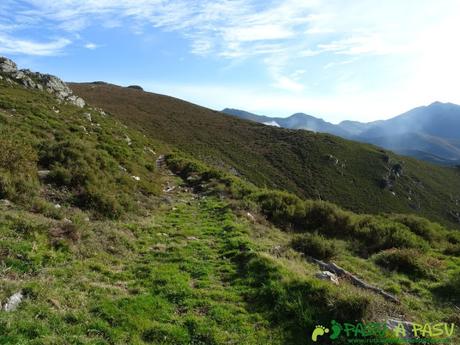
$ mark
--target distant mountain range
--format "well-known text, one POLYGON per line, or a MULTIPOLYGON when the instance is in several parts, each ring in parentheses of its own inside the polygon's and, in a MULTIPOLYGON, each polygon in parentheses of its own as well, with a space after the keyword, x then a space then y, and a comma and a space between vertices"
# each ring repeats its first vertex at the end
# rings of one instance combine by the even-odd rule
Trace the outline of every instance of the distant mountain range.
POLYGON ((449 103, 434 102, 428 106, 418 107, 391 119, 365 123, 354 121, 344 121, 336 125, 313 116, 302 113, 296 113, 286 118, 272 117, 253 114, 245 111, 227 108, 222 111, 226 114, 268 125, 292 129, 302 129, 330 134, 353 140, 374 144, 401 154, 443 165, 455 165, 460 164, 460 105, 449 103))

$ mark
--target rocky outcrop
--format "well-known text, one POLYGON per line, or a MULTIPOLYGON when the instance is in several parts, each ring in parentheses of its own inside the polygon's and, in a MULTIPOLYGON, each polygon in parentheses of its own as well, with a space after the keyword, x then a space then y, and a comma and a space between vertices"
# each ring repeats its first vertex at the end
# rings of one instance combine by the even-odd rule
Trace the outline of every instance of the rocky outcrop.
POLYGON ((5 73, 13 73, 17 71, 17 65, 13 61, 3 57, 0 57, 0 72, 5 73))
POLYGON ((85 106, 85 101, 81 98, 73 94, 72 90, 67 85, 67 84, 60 79, 54 76, 31 71, 27 69, 18 70, 17 65, 11 60, 4 57, 0 57, 0 75, 10 82, 13 82, 21 85, 26 88, 43 90, 57 97, 59 101, 70 103, 82 108, 85 106))

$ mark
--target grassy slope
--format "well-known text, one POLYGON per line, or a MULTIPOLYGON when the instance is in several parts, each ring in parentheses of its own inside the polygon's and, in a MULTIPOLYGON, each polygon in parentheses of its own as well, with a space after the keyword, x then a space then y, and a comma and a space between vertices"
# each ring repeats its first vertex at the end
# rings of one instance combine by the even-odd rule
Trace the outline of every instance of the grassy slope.
MULTIPOLYGON (((266 199, 235 198, 225 190, 233 184, 204 165, 194 172, 192 163, 187 174, 168 159, 171 168, 185 178, 184 182, 169 173, 157 169, 156 160, 168 147, 120 124, 117 120, 94 109, 61 105, 45 93, 0 85, 0 199, 8 198, 12 203, 0 202, 0 298, 2 302, 14 292, 21 290, 27 297, 15 312, 0 312, 0 344, 7 344, 265 344, 305 344, 316 323, 327 323, 332 319, 340 321, 378 320, 401 315, 410 320, 459 322, 454 305, 460 296, 455 273, 460 264, 458 259, 460 240, 454 232, 427 223, 427 229, 437 229, 443 238, 432 237, 429 248, 416 245, 428 241, 431 232, 410 235, 412 249, 428 270, 436 270, 437 276, 415 277, 410 272, 398 273, 377 265, 375 256, 365 257, 355 251, 360 235, 344 240, 332 235, 310 250, 317 250, 325 246, 338 247, 333 252, 336 261, 369 282, 395 293, 402 302, 401 306, 386 302, 381 297, 354 287, 345 281, 338 287, 313 277, 319 268, 305 260, 304 256, 292 248, 292 240, 300 234, 287 231, 292 217, 308 217, 290 207, 276 219, 268 215, 271 191, 266 199), (195 195, 187 185, 195 180, 201 192, 195 195), (37 170, 50 169, 47 179, 39 179, 37 170), (256 216, 255 222, 247 218, 248 210, 256 216), (166 186, 175 186, 174 192, 164 192, 166 186)), ((375 218, 376 231, 393 232, 384 220, 375 218)), ((302 227, 301 233, 328 232, 328 227, 302 227)), ((339 218, 343 211, 325 208, 327 219, 339 218)), ((260 192, 257 188, 235 178, 234 183, 241 187, 260 192)), ((395 221, 398 231, 409 234, 412 230, 395 221)), ((397 237, 394 246, 405 245, 405 238, 397 237)), ((358 229, 365 236, 367 227, 360 225, 358 229)), ((359 220, 361 216, 344 214, 359 220)), ((324 203, 314 203, 320 210, 324 203)), ((386 250, 374 255, 389 254, 386 250)))
POLYGON ((449 213, 459 211, 458 201, 460 197, 460 174, 458 170, 439 167, 383 151, 373 146, 352 142, 328 135, 274 128, 238 119, 170 97, 110 85, 72 84, 72 88, 90 103, 103 107, 125 123, 209 163, 234 168, 250 181, 258 185, 288 190, 304 197, 331 201, 353 211, 377 213, 386 212, 417 213, 448 225, 459 227, 458 223, 449 213), (394 188, 395 195, 381 188, 380 182, 392 166, 400 162, 404 168, 404 175, 398 179, 394 188), (335 164, 335 157, 340 161, 335 164))

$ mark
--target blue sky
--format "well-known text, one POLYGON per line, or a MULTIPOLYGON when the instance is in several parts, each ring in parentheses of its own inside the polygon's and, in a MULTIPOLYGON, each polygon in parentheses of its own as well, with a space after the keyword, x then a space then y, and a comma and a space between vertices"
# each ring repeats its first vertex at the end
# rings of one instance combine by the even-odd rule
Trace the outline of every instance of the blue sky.
POLYGON ((295 112, 304 112, 335 122, 345 119, 368 121, 392 117, 411 108, 438 100, 460 103, 460 46, 457 41, 460 30, 460 1, 454 0, 287 0, 283 1, 235 0, 19 0, 1 0, 0 5, 0 54, 14 59, 21 67, 57 75, 68 81, 87 81, 102 80, 122 85, 139 84, 149 91, 171 95, 219 110, 225 107, 238 108, 265 115, 287 116, 295 112))

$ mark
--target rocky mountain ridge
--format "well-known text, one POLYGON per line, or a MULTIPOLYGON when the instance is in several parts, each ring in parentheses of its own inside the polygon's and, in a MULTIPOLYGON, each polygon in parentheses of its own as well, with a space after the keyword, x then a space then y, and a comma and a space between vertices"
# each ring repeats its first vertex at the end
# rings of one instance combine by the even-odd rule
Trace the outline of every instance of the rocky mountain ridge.
POLYGON ((85 101, 80 97, 76 96, 64 81, 54 76, 37 72, 33 72, 27 69, 18 69, 17 64, 13 61, 4 57, 0 57, 0 79, 4 79, 10 83, 15 83, 21 85, 26 88, 33 89, 44 90, 56 96, 60 101, 70 103, 82 108, 85 106, 85 101))

